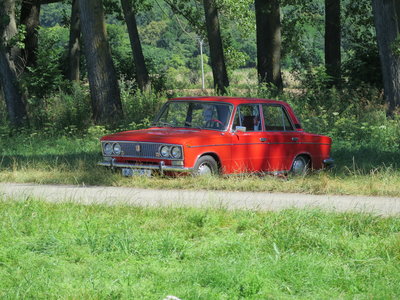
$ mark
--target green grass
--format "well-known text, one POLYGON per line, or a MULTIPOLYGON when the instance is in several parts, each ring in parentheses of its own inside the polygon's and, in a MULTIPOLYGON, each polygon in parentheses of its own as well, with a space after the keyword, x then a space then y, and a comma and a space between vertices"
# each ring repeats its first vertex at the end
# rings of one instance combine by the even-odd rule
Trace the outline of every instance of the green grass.
POLYGON ((172 189, 201 189, 205 188, 219 190, 244 191, 293 192, 320 194, 348 194, 392 196, 400 196, 400 174, 397 161, 400 153, 396 151, 381 151, 377 148, 351 147, 347 144, 335 143, 332 154, 337 163, 337 168, 331 172, 320 172, 303 177, 291 178, 279 178, 271 176, 233 176, 213 178, 194 178, 190 176, 177 178, 160 177, 144 178, 124 178, 118 173, 96 166, 97 161, 102 160, 98 138, 105 132, 96 132, 80 136, 75 135, 65 136, 41 136, 37 134, 27 135, 19 135, 11 138, 3 137, 0 141, 0 145, 2 156, 0 160, 0 182, 26 182, 54 184, 100 185, 172 189))
POLYGON ((85 206, 68 203, 60 204, 50 204, 30 199, 11 201, 2 199, 0 203, 0 299, 28 298, 109 299, 162 299, 169 294, 185 299, 280 299, 284 298, 313 299, 351 298, 364 299, 378 298, 383 299, 400 298, 400 218, 384 218, 363 214, 337 214, 318 211, 302 211, 290 210, 279 212, 260 213, 248 211, 203 210, 191 209, 150 209, 126 207, 85 206))

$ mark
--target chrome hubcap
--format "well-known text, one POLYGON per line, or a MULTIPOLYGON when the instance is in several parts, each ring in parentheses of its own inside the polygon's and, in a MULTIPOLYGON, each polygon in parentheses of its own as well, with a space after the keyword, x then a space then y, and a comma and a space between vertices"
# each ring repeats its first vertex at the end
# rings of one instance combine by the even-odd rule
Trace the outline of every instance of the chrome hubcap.
POLYGON ((301 158, 298 158, 294 161, 293 166, 293 173, 296 174, 300 174, 304 173, 304 172, 306 168, 306 164, 305 160, 301 158))
POLYGON ((201 175, 210 175, 212 174, 212 170, 208 164, 204 163, 200 165, 198 169, 198 174, 201 175))

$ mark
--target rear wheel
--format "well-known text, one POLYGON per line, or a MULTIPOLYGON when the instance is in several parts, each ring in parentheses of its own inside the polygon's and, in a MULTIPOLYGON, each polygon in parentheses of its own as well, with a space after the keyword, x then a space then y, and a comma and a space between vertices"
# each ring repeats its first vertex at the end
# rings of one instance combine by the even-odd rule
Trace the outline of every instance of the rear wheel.
POLYGON ((193 175, 196 176, 202 176, 213 175, 218 174, 218 165, 216 161, 212 156, 206 155, 201 157, 200 157, 196 163, 193 170, 193 175))
POLYGON ((294 175, 305 175, 309 171, 310 165, 310 159, 304 156, 297 156, 293 162, 290 173, 294 175))

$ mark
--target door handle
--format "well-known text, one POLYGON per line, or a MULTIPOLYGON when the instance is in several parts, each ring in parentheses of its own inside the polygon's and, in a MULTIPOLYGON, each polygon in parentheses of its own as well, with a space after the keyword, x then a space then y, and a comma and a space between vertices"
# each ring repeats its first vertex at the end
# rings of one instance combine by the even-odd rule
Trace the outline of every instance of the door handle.
POLYGON ((292 141, 298 142, 297 141, 300 139, 297 137, 292 137, 292 141))
POLYGON ((262 142, 266 142, 267 140, 267 138, 260 138, 261 143, 262 142))

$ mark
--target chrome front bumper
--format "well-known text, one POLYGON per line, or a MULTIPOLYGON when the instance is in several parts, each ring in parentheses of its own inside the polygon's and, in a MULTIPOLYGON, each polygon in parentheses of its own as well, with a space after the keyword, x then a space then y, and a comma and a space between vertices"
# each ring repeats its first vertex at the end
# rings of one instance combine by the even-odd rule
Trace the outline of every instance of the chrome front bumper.
POLYGON ((324 158, 323 163, 325 167, 325 168, 329 169, 333 168, 335 164, 334 159, 330 158, 326 159, 325 160, 324 158))
POLYGON ((124 163, 116 162, 115 159, 111 159, 113 160, 100 162, 96 165, 113 168, 125 168, 140 169, 144 169, 158 171, 162 174, 162 173, 166 171, 175 172, 191 172, 192 170, 191 168, 187 168, 178 166, 170 166, 165 165, 164 161, 161 161, 157 166, 156 164, 152 165, 144 165, 128 163, 124 163))

